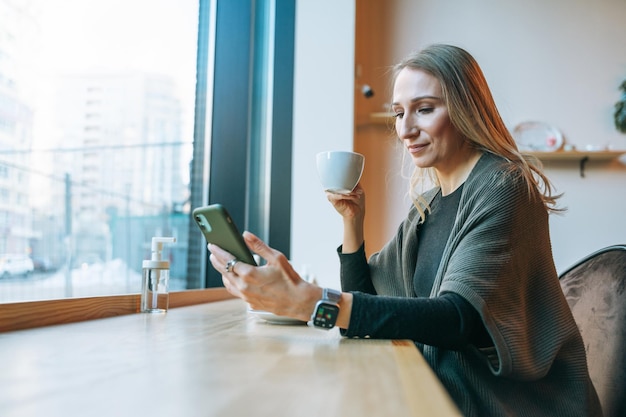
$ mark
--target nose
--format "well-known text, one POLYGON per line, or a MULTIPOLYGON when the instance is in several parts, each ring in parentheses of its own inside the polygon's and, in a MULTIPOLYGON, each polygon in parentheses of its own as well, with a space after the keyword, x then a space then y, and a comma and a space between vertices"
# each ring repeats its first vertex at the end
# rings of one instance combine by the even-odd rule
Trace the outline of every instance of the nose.
POLYGON ((396 119, 396 129, 399 139, 408 139, 416 137, 419 135, 419 130, 416 118, 411 116, 412 115, 405 114, 404 117, 396 119))

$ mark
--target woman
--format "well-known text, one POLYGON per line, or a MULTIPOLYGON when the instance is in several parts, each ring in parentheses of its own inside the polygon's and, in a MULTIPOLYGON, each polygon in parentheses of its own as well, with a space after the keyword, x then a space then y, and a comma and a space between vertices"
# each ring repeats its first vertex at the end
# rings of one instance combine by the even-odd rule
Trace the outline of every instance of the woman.
MULTIPOLYGON (((363 236, 365 193, 359 185, 350 195, 326 194, 343 219, 344 237, 339 252, 343 293, 337 295, 338 310, 336 323, 346 337, 413 339, 465 416, 601 416, 598 399, 588 374, 583 343, 559 284, 550 247, 548 213, 557 210, 549 181, 533 162, 521 155, 500 117, 481 70, 473 58, 465 50, 449 45, 433 45, 406 59, 394 68, 392 109, 396 116, 395 129, 416 167, 411 186, 415 202, 393 239, 367 261, 363 236), (415 193, 418 183, 427 177, 436 185, 422 194, 415 193)), ((252 234, 244 234, 250 248, 269 261, 265 267, 255 268, 237 262, 234 270, 230 254, 210 245, 212 265, 225 272, 222 278, 227 289, 256 308, 306 320, 316 308, 323 290, 300 279, 282 254, 269 248, 252 234)))

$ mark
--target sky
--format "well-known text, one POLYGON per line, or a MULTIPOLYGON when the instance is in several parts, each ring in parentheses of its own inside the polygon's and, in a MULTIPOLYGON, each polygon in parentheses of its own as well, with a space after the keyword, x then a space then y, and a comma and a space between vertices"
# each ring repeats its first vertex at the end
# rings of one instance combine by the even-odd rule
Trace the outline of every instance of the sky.
POLYGON ((42 12, 42 32, 44 43, 44 55, 51 69, 67 71, 79 71, 96 68, 116 68, 123 67, 164 73, 180 79, 193 75, 195 65, 190 68, 185 63, 195 62, 198 0, 45 0, 41 2, 42 12))
MULTIPOLYGON (((35 53, 40 57, 34 78, 29 88, 35 91, 35 106, 34 149, 47 149, 56 146, 50 142, 50 132, 54 127, 50 109, 54 106, 54 79, 60 75, 98 71, 135 70, 171 76, 177 85, 183 113, 183 140, 192 142, 193 136, 197 32, 199 0, 34 0, 39 10, 36 20, 39 26, 41 43, 35 53)), ((33 162, 43 170, 51 168, 41 153, 33 162)), ((42 193, 41 200, 38 205, 46 204, 46 198, 42 193)), ((191 159, 191 145, 186 155, 191 159)))
MULTIPOLYGON (((196 50, 198 11, 198 0, 39 0, 41 29, 41 64, 39 80, 40 99, 43 107, 51 101, 53 78, 61 74, 79 73, 96 70, 136 70, 172 76, 178 86, 186 123, 184 136, 191 139, 195 90, 196 50)), ((41 124, 46 124, 42 116, 41 124)))

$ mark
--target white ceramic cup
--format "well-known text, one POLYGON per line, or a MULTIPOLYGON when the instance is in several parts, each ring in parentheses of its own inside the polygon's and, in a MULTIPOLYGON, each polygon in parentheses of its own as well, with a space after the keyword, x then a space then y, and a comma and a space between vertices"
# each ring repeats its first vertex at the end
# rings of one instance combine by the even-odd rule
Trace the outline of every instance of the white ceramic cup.
POLYGON ((329 191, 334 193, 347 194, 351 192, 357 185, 362 175, 364 164, 364 156, 358 153, 346 151, 326 151, 321 152, 316 155, 317 170, 320 181, 325 191, 329 191))

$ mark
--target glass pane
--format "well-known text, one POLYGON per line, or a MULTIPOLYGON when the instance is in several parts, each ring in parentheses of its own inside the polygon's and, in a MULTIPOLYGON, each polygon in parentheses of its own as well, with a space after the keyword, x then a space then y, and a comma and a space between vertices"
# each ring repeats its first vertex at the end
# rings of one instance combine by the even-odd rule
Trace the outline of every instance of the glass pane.
POLYGON ((162 253, 171 263, 171 290, 186 289, 187 242, 189 215, 189 167, 192 154, 198 12, 198 0, 0 0, 0 302, 140 292, 141 260, 149 259, 152 236, 174 236, 178 240, 162 253))

